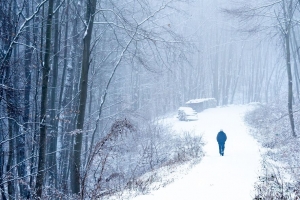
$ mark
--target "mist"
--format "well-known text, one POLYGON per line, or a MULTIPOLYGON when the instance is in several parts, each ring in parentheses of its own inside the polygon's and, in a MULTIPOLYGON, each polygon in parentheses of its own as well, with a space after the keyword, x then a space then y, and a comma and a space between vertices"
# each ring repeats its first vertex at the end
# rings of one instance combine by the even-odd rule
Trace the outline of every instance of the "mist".
MULTIPOLYGON (((140 191, 134 195, 153 190, 153 180, 147 174, 168 166, 183 166, 189 163, 200 163, 205 157, 205 133, 219 130, 201 127, 201 118, 205 119, 205 112, 228 113, 232 111, 243 118, 241 123, 245 123, 241 130, 254 138, 264 148, 279 148, 278 152, 286 152, 280 148, 293 149, 298 144, 299 124, 299 61, 299 2, 295 0, 266 0, 262 1, 226 0, 127 0, 123 1, 113 0, 16 0, 0 2, 0 198, 5 199, 59 199, 105 199, 126 191, 140 191), (243 112, 234 111, 239 104, 251 109, 240 108, 243 112), (274 145, 277 140, 290 142, 274 145), (193 106, 188 102, 197 102, 193 106), (232 110, 224 108, 233 106, 232 110)), ((227 126, 221 120, 206 122, 219 129, 227 126)), ((298 159, 289 157, 288 161, 279 156, 280 162, 298 165, 298 159)), ((266 153, 252 159, 256 160, 268 157, 266 153)), ((230 127, 231 132, 237 132, 230 127)))

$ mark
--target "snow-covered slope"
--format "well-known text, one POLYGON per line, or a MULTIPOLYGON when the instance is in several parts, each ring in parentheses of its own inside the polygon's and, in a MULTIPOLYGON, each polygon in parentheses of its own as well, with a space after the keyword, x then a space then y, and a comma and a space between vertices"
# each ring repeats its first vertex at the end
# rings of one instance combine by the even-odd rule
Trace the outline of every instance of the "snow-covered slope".
POLYGON ((197 165, 185 176, 181 179, 177 180, 163 188, 146 195, 137 196, 133 200, 173 200, 177 199, 182 200, 220 200, 242 200, 253 199, 253 193, 254 183, 257 179, 259 173, 260 163, 260 157, 258 144, 248 133, 247 127, 243 120, 244 114, 253 107, 247 105, 232 105, 232 106, 208 109, 198 114, 198 121, 193 121, 189 122, 179 121, 176 117, 165 120, 170 123, 179 134, 187 130, 195 130, 195 134, 202 134, 206 143, 204 148, 205 152, 205 156, 201 162, 197 165), (225 153, 224 157, 220 156, 218 152, 218 146, 216 140, 216 135, 221 128, 227 135, 227 141, 225 145, 225 153))

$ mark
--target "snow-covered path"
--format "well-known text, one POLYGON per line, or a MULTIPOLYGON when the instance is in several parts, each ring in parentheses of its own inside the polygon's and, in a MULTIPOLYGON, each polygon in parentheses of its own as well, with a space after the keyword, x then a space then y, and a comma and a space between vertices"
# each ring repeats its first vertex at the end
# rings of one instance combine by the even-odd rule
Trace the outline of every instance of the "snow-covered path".
POLYGON ((254 183, 257 179, 260 166, 260 159, 259 148, 256 142, 248 133, 247 127, 243 121, 243 117, 247 110, 251 109, 251 106, 239 105, 232 105, 232 106, 208 109, 198 114, 198 121, 190 122, 184 122, 178 121, 175 117, 170 119, 174 125, 174 129, 179 131, 188 130, 195 130, 196 134, 202 134, 206 143, 204 150, 206 155, 199 164, 192 168, 190 172, 181 179, 175 181, 164 188, 154 191, 147 195, 136 196, 133 200, 173 200, 177 199, 182 200, 198 200, 202 199, 209 200, 242 200, 253 199, 253 189, 254 183), (223 157, 218 154, 218 146, 216 140, 216 134, 222 128, 228 137, 225 147, 225 155, 223 157))

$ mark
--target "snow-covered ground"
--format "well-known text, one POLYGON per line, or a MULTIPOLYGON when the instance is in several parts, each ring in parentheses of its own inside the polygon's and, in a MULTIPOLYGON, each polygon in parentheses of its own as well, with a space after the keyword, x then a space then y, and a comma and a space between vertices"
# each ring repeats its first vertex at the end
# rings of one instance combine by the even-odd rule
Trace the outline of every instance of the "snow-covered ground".
POLYGON ((249 135, 247 126, 243 120, 243 115, 253 107, 251 105, 233 105, 226 107, 221 107, 208 109, 198 114, 198 121, 189 121, 191 122, 180 121, 175 117, 170 118, 165 120, 165 123, 170 123, 179 134, 186 130, 195 131, 195 134, 202 134, 206 144, 204 148, 205 155, 201 162, 194 167, 185 175, 180 179, 176 180, 172 183, 149 194, 135 197, 134 200, 174 200, 176 199, 183 200, 187 199, 192 200, 198 200, 202 199, 209 200, 242 200, 253 199, 254 182, 256 181, 259 174, 260 164, 260 158, 259 147, 256 141, 249 135), (227 135, 227 141, 225 145, 225 153, 224 157, 220 156, 218 152, 218 146, 216 140, 216 135, 221 128, 227 135))

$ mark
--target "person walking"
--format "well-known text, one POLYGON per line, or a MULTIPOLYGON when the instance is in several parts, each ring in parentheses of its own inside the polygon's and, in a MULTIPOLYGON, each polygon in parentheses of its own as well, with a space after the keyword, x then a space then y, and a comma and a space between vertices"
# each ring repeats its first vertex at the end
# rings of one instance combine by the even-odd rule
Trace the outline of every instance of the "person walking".
POLYGON ((222 129, 218 132, 217 136, 217 140, 219 147, 219 152, 221 156, 224 156, 225 143, 227 139, 227 137, 225 133, 225 131, 224 133, 222 129))

